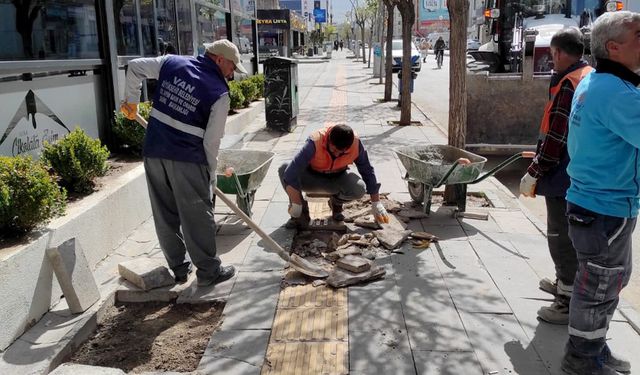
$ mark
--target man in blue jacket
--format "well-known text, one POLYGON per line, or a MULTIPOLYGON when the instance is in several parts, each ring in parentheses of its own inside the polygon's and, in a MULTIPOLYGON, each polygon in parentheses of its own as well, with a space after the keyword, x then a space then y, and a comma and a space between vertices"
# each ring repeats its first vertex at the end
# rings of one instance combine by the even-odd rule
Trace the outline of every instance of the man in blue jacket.
POLYGON ((564 373, 579 375, 592 374, 615 374, 619 372, 630 372, 629 362, 616 358, 609 349, 605 340, 608 328, 619 300, 619 293, 629 282, 632 265, 632 251, 631 240, 638 213, 640 190, 640 91, 637 87, 640 83, 640 77, 636 72, 640 71, 640 14, 623 11, 602 14, 592 28, 591 51, 597 62, 596 71, 586 76, 577 87, 572 104, 568 142, 570 161, 568 168, 571 184, 567 194, 567 213, 569 224, 569 235, 577 252, 578 266, 569 311, 569 338, 562 364, 564 373))
POLYGON ((232 265, 223 267, 216 254, 215 231, 211 185, 215 183, 218 152, 230 105, 227 78, 232 78, 234 70, 247 74, 241 64, 239 51, 234 44, 226 40, 221 40, 205 45, 205 54, 196 58, 173 55, 166 55, 155 58, 140 58, 129 62, 124 102, 121 108, 126 117, 132 120, 136 117, 142 79, 157 78, 157 90, 154 97, 143 150, 144 164, 155 227, 161 248, 178 284, 186 281, 192 266, 186 256, 187 251, 197 270, 197 286, 209 286, 229 279, 236 273, 232 265))

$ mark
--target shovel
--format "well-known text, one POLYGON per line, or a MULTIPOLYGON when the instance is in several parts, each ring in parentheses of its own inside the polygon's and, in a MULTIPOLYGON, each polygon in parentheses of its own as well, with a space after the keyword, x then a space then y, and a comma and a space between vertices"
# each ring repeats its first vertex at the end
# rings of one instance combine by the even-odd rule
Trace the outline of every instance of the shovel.
MULTIPOLYGON (((221 199, 226 205, 250 227, 267 243, 268 247, 273 250, 294 269, 308 276, 316 278, 327 278, 329 273, 318 266, 295 254, 290 255, 247 215, 215 185, 214 190, 215 195, 221 199)), ((147 121, 138 113, 136 115, 136 121, 146 129, 147 125, 147 121)))

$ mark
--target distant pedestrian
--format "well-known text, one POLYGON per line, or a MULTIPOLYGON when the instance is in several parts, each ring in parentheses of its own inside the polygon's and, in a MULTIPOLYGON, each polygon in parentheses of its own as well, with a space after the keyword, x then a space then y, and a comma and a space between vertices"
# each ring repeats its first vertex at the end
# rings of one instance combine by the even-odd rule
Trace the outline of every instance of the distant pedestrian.
POLYGON ((567 140, 569 116, 574 91, 578 84, 592 69, 582 58, 584 49, 583 34, 576 28, 566 28, 556 33, 551 39, 550 48, 554 66, 554 73, 551 79, 549 90, 549 97, 540 126, 538 146, 535 157, 522 178, 520 185, 520 193, 528 197, 533 197, 537 194, 545 197, 547 216, 547 240, 550 253, 555 266, 555 282, 546 278, 539 283, 541 289, 554 295, 555 299, 551 306, 542 307, 538 312, 538 316, 541 320, 554 324, 567 324, 569 319, 569 307, 577 266, 576 251, 573 247, 568 234, 568 226, 566 215, 567 204, 565 198, 570 182, 566 169, 569 162, 569 157, 566 144, 567 140))
POLYGON ((425 39, 424 38, 420 44, 420 51, 422 56, 423 62, 424 63, 426 63, 426 59, 428 55, 429 44, 427 40, 425 39))
POLYGON ((344 43, 342 40, 339 42, 339 46, 341 52, 343 49, 344 43))
POLYGON ((577 252, 578 266, 569 312, 569 338, 561 367, 568 374, 598 374, 613 375, 617 372, 631 372, 630 363, 613 356, 607 344, 607 331, 619 301, 619 295, 630 279, 632 268, 632 234, 635 227, 640 203, 640 88, 640 77, 637 73, 640 69, 640 14, 625 11, 603 13, 594 23, 591 35, 591 51, 597 62, 596 71, 586 76, 577 87, 571 109, 568 148, 570 159, 568 168, 571 184, 567 192, 569 229, 569 235, 577 252))
POLYGON ((338 50, 338 42, 336 39, 334 42, 334 50, 338 51, 336 50, 338 50))
POLYGON ((154 58, 139 58, 129 62, 126 80, 125 101, 120 108, 127 118, 135 120, 142 79, 158 79, 157 87, 145 137, 143 153, 151 206, 158 239, 166 260, 178 283, 186 282, 192 265, 186 257, 186 251, 197 268, 197 286, 208 286, 230 279, 235 273, 233 266, 221 266, 221 260, 216 254, 215 227, 211 185, 216 183, 217 157, 230 105, 229 90, 226 78, 233 78, 234 70, 247 74, 241 64, 239 51, 235 45, 227 40, 221 40, 205 45, 205 54, 197 57, 166 55, 154 58))

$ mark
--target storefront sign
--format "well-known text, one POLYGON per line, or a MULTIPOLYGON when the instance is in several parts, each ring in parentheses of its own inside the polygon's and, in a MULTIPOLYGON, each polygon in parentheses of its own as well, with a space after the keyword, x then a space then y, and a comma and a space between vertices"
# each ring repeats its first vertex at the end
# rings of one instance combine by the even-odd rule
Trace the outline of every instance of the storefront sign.
MULTIPOLYGON (((4 84, 8 92, 0 94, 0 99, 4 105, 0 109, 0 156, 10 156, 29 155, 38 158, 46 142, 53 143, 65 136, 76 127, 81 127, 90 137, 98 138, 98 132, 96 106, 96 90, 93 82, 76 84, 70 84, 55 85, 63 82, 64 78, 57 78, 48 82, 52 87, 43 86, 39 88, 36 80, 29 83, 30 88, 24 88, 13 91, 11 86, 28 85, 24 82, 4 84)), ((74 80, 93 80, 90 76, 74 80)))
POLYGON ((288 9, 268 10, 260 10, 259 8, 257 16, 258 16, 257 21, 258 26, 267 26, 273 29, 290 29, 290 17, 288 9))
POLYGON ((315 8, 313 12, 316 23, 325 23, 326 21, 326 9, 323 9, 315 8))

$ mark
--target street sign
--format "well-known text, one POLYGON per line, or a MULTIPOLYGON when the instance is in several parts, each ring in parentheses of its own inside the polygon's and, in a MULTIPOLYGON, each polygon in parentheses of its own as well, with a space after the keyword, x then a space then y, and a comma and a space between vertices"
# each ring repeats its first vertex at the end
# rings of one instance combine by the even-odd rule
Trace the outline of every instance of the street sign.
POLYGON ((326 9, 315 8, 313 12, 316 23, 326 23, 326 9))

